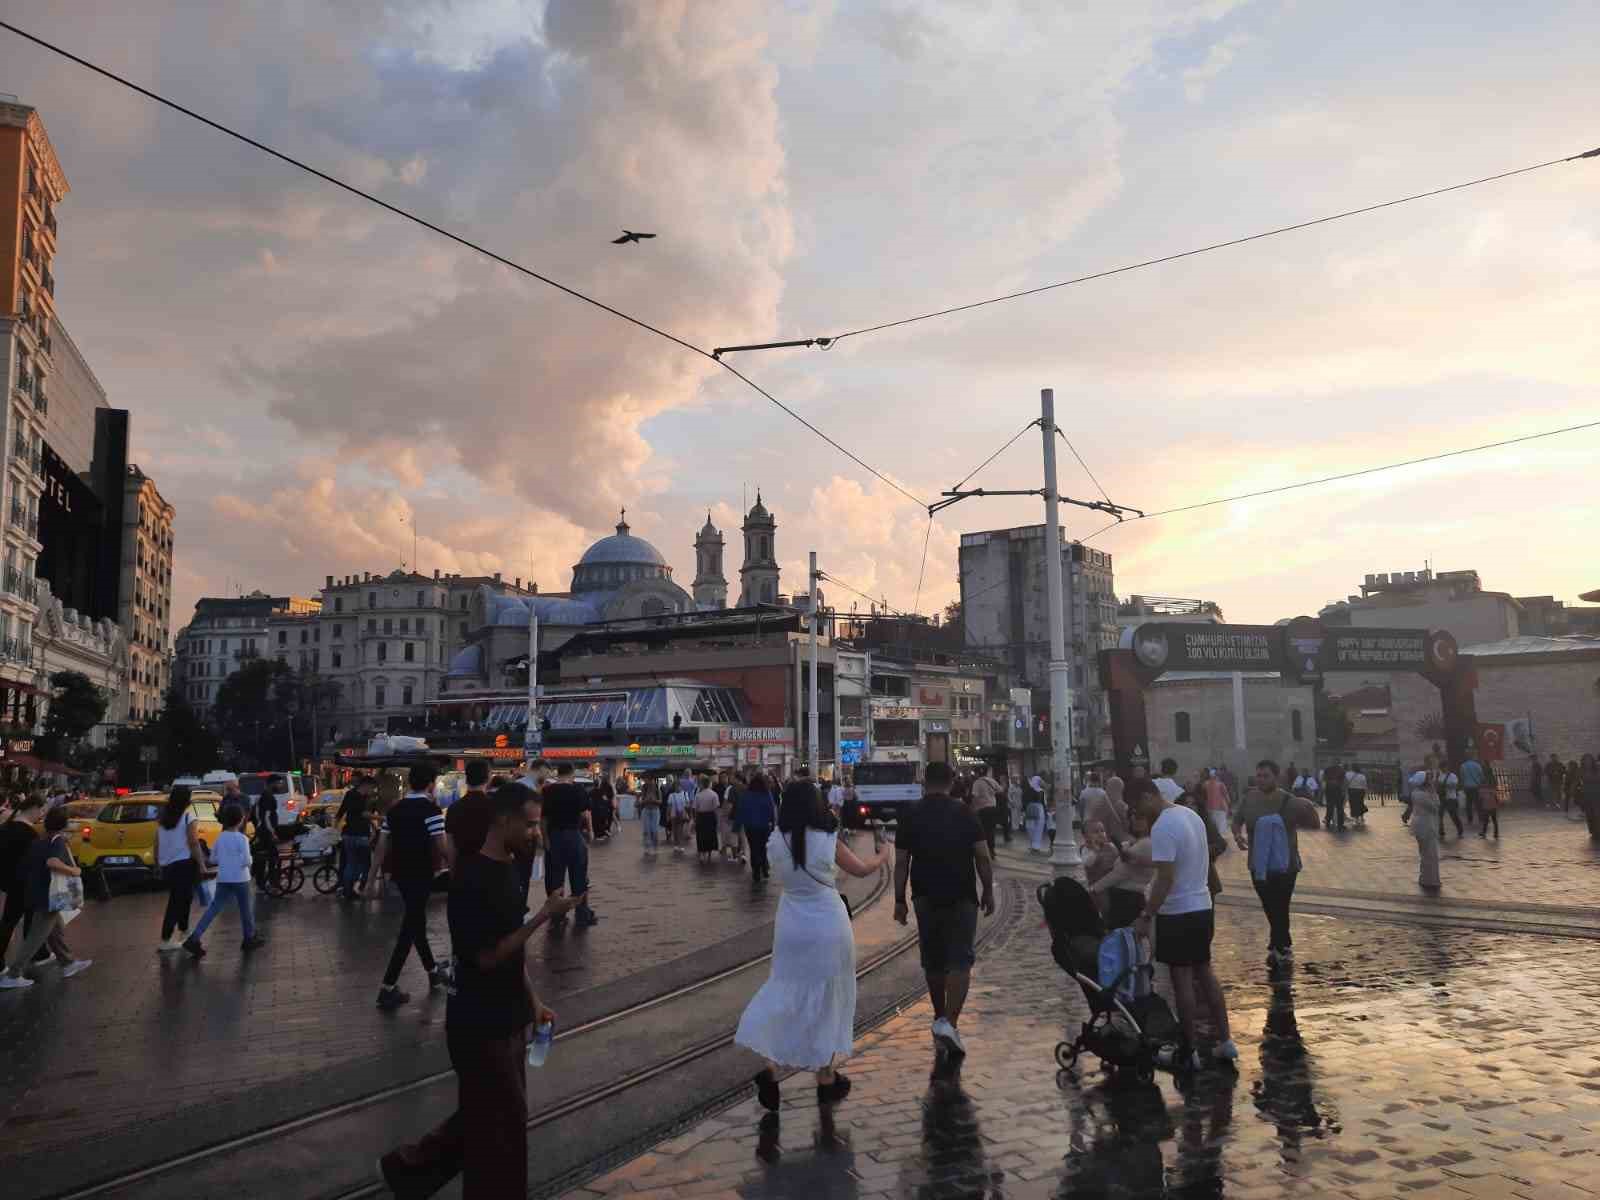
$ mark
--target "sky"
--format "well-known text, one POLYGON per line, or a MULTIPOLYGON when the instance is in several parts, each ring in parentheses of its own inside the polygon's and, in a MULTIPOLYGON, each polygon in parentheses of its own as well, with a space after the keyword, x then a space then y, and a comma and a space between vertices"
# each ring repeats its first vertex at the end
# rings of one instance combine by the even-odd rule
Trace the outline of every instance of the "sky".
MULTIPOLYGON (((1595 0, 1566 3, 1049 2, 343 0, 90 2, 12 1, 6 19, 700 347, 826 335, 1132 262, 1591 149, 1600 139, 1595 0), (639 247, 609 244, 623 227, 660 235, 639 247)), ((0 31, 0 87, 39 109, 73 190, 60 208, 57 309, 115 404, 133 411, 133 456, 176 507, 175 623, 203 596, 250 590, 314 595, 325 576, 408 567, 531 578, 553 591, 621 510, 691 583, 694 535, 708 514, 725 533, 735 593, 741 508, 759 491, 776 516, 785 587, 803 587, 807 550, 834 579, 829 601, 932 611, 956 596, 959 534, 1043 520, 1038 499, 970 499, 928 522, 927 513, 711 362, 408 223, 0 31)), ((1040 388, 1053 387, 1061 426, 1112 499, 1151 512, 1600 418, 1600 160, 1587 160, 1263 241, 815 349, 740 355, 739 369, 916 498, 936 498, 1038 414, 1040 388)), ((1477 568, 1488 588, 1571 600, 1600 583, 1590 546, 1596 429, 1352 481, 1123 525, 1092 539, 1115 557, 1116 591, 1215 599, 1231 621, 1270 622, 1346 597, 1371 571, 1477 568)), ((1040 439, 1033 431, 970 481, 974 488, 1040 487, 1040 439)), ((1062 492, 1095 499, 1097 486, 1064 454, 1062 492)), ((1067 508, 1068 535, 1088 539, 1106 518, 1067 508)))

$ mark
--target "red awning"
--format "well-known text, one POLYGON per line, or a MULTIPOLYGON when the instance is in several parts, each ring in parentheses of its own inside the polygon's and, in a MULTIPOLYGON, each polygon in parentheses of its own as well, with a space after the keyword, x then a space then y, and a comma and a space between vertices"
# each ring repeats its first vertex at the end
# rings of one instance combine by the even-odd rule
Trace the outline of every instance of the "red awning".
POLYGON ((86 772, 60 763, 42 759, 34 755, 25 753, 14 753, 8 755, 2 760, 4 765, 22 766, 36 773, 49 774, 59 774, 71 776, 82 776, 86 772))

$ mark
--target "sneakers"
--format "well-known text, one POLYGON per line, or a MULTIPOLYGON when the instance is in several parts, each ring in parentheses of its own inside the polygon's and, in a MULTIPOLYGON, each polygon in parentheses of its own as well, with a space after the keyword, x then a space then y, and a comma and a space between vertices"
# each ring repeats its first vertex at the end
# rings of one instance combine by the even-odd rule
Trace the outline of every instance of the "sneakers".
POLYGON ((1213 1051, 1213 1056, 1218 1059, 1230 1062, 1236 1061, 1239 1056, 1239 1051, 1234 1041, 1230 1038, 1219 1043, 1213 1051))
POLYGON ((453 982, 449 966, 442 964, 438 964, 428 974, 430 990, 448 989, 453 982))
POLYGON ((182 943, 181 948, 196 960, 203 958, 207 953, 202 944, 196 939, 192 937, 182 943))
POLYGON ((175 932, 167 939, 159 943, 156 949, 157 953, 175 952, 184 948, 184 939, 175 932))
POLYGON ((599 922, 599 918, 591 909, 583 908, 576 913, 575 923, 578 928, 586 928, 596 926, 599 922))
POLYGON ((241 951, 246 952, 251 952, 265 946, 266 939, 258 935, 245 939, 241 943, 241 951))
POLYGON ((1293 953, 1292 948, 1269 948, 1267 962, 1269 966, 1287 965, 1293 962, 1293 953))
POLYGON ((20 975, 13 975, 9 973, 0 973, 0 990, 17 990, 29 988, 34 986, 34 981, 20 975))
POLYGON ((382 987, 378 994, 376 1004, 379 1009, 388 1012, 393 1011, 408 1003, 411 997, 396 987, 382 987))
POLYGON ((92 964, 93 960, 85 959, 77 959, 64 966, 60 972, 63 979, 70 978, 87 970, 92 964))
POLYGON ((952 1056, 964 1056, 966 1052, 958 1031, 947 1018, 939 1018, 933 1023, 931 1032, 936 1045, 952 1056))

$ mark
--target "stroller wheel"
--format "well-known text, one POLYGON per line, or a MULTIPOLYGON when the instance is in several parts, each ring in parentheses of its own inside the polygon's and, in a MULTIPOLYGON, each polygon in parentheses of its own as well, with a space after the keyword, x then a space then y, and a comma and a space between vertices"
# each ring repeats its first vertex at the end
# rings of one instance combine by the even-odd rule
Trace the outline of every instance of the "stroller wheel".
POLYGON ((1056 1045, 1054 1053, 1055 1059, 1059 1067, 1065 1071, 1070 1070, 1075 1066, 1079 1056, 1079 1050, 1076 1044, 1063 1041, 1056 1045))
POLYGON ((1070 1088, 1075 1081, 1074 1075, 1068 1070, 1062 1069, 1057 1071, 1055 1078, 1056 1085, 1059 1090, 1066 1090, 1070 1088))

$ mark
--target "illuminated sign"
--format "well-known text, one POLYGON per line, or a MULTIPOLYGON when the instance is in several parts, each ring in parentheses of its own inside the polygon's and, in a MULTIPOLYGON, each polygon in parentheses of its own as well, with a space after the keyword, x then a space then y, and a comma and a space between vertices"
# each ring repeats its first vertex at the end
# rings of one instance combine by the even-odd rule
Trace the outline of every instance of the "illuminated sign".
POLYGON ((551 747, 544 750, 541 757, 548 760, 567 760, 588 761, 607 758, 642 759, 667 758, 696 758, 700 752, 699 747, 692 745, 647 745, 634 744, 627 746, 583 747, 551 747))
POLYGON ((719 744, 793 744, 793 731, 783 727, 730 727, 705 731, 709 739, 719 744))

